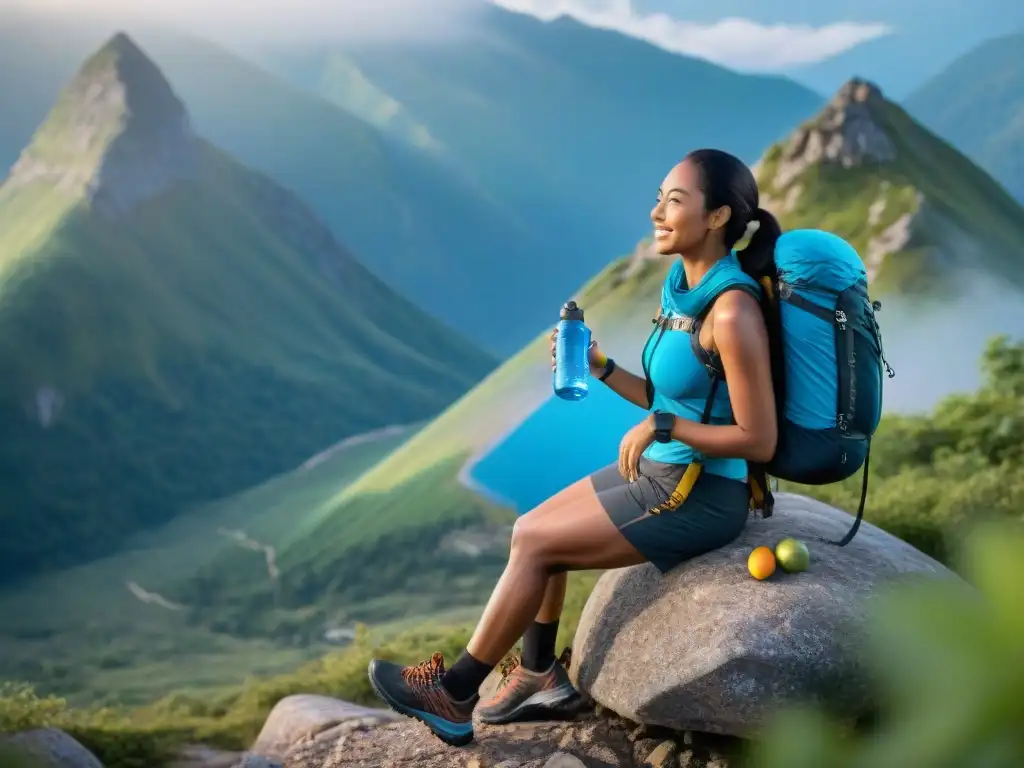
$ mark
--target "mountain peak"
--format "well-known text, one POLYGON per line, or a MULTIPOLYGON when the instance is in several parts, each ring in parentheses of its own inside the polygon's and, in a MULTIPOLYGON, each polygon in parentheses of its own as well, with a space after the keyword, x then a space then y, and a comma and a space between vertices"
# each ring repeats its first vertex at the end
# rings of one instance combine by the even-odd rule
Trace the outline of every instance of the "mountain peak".
POLYGON ((879 87, 861 78, 853 78, 844 84, 819 113, 799 127, 782 147, 778 165, 779 182, 784 185, 811 165, 829 164, 847 168, 891 163, 896 160, 896 146, 879 114, 887 103, 879 87))
POLYGON ((877 84, 859 77, 853 77, 841 86, 831 102, 843 107, 855 103, 861 103, 876 102, 884 99, 883 93, 877 84))
POLYGON ((197 140, 192 131, 187 110, 155 63, 124 32, 118 32, 85 61, 12 169, 5 185, 44 183, 55 185, 64 191, 85 196, 96 209, 108 215, 119 215, 141 200, 157 194, 176 180, 192 176, 196 172, 197 140))
POLYGON ((100 51, 111 51, 117 53, 126 53, 129 55, 146 58, 141 50, 128 34, 122 31, 117 31, 112 36, 101 48, 100 51))

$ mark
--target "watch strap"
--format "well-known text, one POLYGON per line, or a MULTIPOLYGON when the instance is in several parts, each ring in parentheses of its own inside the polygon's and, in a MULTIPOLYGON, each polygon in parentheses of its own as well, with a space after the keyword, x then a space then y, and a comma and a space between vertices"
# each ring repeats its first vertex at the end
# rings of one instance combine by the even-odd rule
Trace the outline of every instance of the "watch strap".
POLYGON ((610 375, 615 370, 616 366, 615 362, 612 358, 608 358, 606 363, 602 374, 599 378, 599 381, 605 382, 610 375))

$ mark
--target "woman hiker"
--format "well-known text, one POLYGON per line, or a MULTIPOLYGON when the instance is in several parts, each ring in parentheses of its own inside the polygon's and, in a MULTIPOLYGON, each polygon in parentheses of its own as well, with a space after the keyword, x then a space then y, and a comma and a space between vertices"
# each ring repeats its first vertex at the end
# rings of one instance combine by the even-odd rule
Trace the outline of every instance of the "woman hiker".
POLYGON ((773 250, 781 229, 773 216, 759 207, 759 192, 751 171, 738 158, 718 150, 692 151, 664 180, 652 212, 655 251, 663 255, 679 255, 664 282, 659 323, 641 354, 644 376, 633 375, 593 347, 590 353, 591 373, 626 400, 652 412, 621 439, 618 461, 571 485, 518 519, 514 526, 508 563, 464 652, 448 670, 440 653, 412 667, 374 659, 368 673, 374 690, 394 710, 424 722, 439 739, 459 747, 472 741, 474 709, 484 723, 512 722, 562 705, 578 695, 555 657, 555 641, 569 570, 614 569, 650 561, 663 573, 685 561, 726 545, 740 534, 748 517, 747 461, 766 462, 774 453, 777 436, 767 332, 759 304, 757 283, 742 270, 741 263, 757 263, 773 250), (479 686, 522 636, 522 660, 493 699, 479 703, 479 686), (732 251, 753 222, 758 225, 745 250, 732 251), (725 374, 719 386, 712 388, 711 365, 725 374))

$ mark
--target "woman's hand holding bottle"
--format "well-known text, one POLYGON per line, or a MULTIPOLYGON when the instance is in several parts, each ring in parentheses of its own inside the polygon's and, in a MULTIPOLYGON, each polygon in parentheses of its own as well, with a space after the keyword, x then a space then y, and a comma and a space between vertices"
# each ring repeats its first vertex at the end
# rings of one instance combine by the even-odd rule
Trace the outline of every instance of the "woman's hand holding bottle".
MULTIPOLYGON (((588 350, 588 359, 592 376, 599 377, 603 374, 608 358, 600 349, 596 341, 592 338, 588 350)), ((556 349, 558 334, 558 328, 556 325, 549 336, 550 342, 551 366, 553 370, 556 368, 556 349)))

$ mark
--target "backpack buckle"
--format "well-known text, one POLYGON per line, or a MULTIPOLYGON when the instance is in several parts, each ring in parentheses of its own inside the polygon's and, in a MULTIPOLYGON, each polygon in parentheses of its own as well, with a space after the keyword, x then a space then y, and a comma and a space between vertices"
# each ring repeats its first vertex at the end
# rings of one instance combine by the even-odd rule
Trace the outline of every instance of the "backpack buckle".
POLYGON ((779 284, 779 294, 780 298, 784 300, 788 300, 792 296, 793 292, 793 286, 786 282, 780 281, 779 284))
POLYGON ((835 317, 836 321, 839 326, 840 330, 845 331, 848 318, 845 312, 838 308, 835 312, 835 317))

